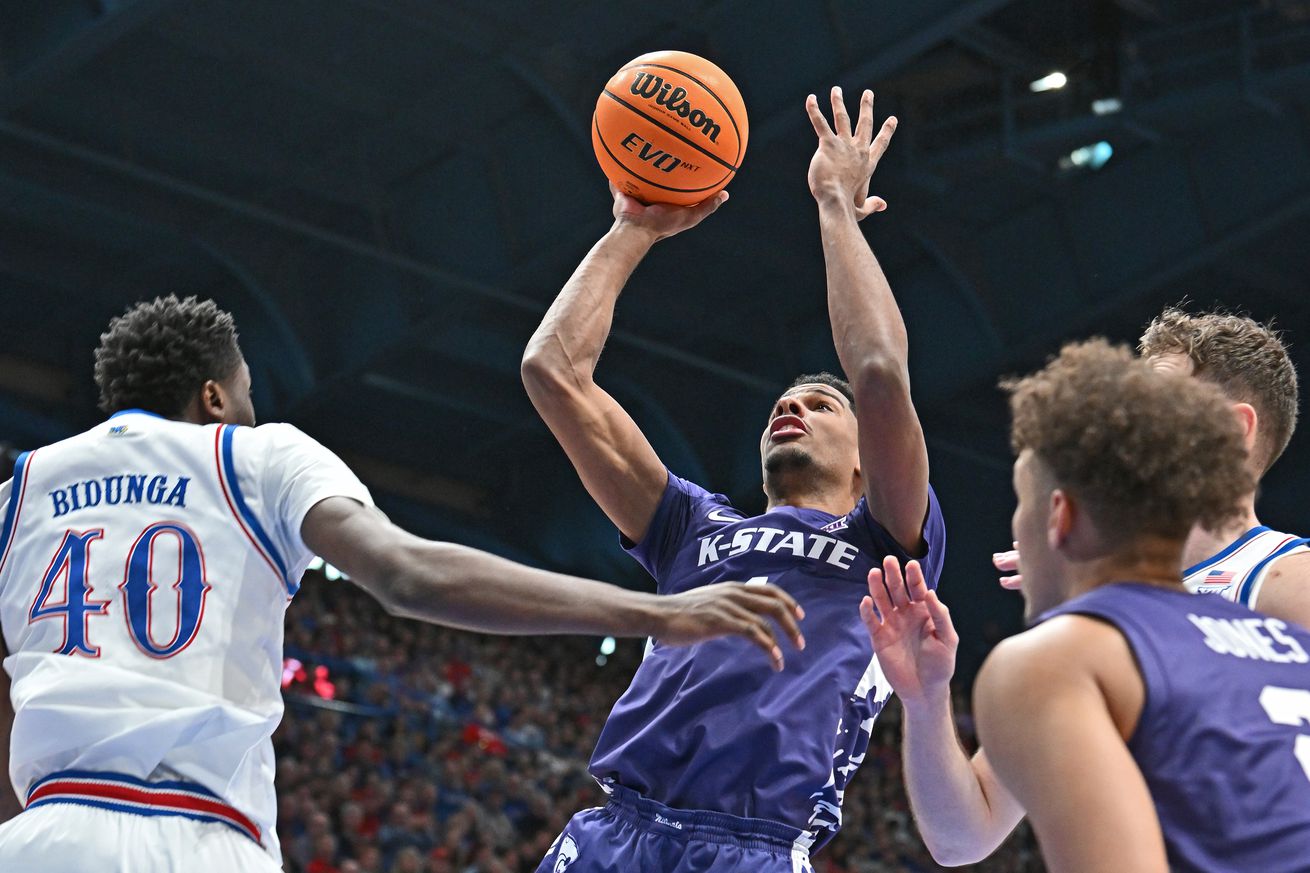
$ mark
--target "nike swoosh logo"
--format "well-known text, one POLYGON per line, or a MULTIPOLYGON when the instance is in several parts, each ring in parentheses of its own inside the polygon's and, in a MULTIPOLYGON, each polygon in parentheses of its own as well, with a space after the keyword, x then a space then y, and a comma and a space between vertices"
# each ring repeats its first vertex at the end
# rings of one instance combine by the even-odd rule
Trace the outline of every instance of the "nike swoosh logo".
POLYGON ((707 519, 723 523, 732 523, 743 520, 740 515, 733 515, 725 514, 727 510, 717 508, 707 513, 707 519))

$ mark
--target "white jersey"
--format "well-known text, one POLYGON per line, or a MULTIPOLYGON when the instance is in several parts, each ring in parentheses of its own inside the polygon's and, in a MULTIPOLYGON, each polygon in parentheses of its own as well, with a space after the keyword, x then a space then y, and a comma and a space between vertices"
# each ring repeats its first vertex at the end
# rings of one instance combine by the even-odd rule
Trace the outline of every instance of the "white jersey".
POLYGON ((0 612, 15 710, 9 774, 19 798, 31 805, 91 783, 131 809, 157 795, 187 810, 226 805, 247 819, 241 827, 279 860, 271 735, 282 717, 283 614, 312 555, 299 536, 302 519, 314 504, 334 495, 372 504, 367 490, 337 456, 290 425, 197 426, 130 409, 75 437, 19 456, 13 479, 0 489, 0 612))
POLYGON ((1272 530, 1266 526, 1256 526, 1216 554, 1184 571, 1184 584, 1190 592, 1200 594, 1218 594, 1231 601, 1256 609, 1260 590, 1269 569, 1276 560, 1284 556, 1310 550, 1310 539, 1272 530))

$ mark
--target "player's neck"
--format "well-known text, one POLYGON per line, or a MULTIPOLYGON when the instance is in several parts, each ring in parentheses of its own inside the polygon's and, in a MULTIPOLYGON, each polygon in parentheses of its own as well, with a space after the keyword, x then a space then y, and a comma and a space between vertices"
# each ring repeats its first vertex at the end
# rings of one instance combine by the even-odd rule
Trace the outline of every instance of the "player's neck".
POLYGON ((1072 598, 1106 584, 1128 581, 1181 589, 1180 559, 1183 545, 1178 540, 1158 537, 1145 537, 1109 555, 1072 565, 1068 576, 1071 581, 1067 597, 1072 598))
POLYGON ((1227 525, 1212 531, 1196 526, 1191 532, 1185 546, 1182 565, 1184 569, 1194 566, 1217 554, 1252 528, 1260 524, 1254 509, 1255 494, 1252 494, 1244 500, 1244 511, 1238 519, 1227 525))
POLYGON ((854 508, 857 501, 847 492, 831 489, 829 490, 807 490, 769 495, 766 512, 784 506, 819 510, 835 516, 848 515, 854 508))

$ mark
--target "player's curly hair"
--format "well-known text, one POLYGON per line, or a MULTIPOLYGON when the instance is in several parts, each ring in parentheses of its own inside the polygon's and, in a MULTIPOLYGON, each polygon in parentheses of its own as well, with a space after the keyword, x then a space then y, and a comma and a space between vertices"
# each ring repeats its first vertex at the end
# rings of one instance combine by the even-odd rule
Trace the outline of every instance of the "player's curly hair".
POLYGON ((1140 340, 1139 351, 1145 357, 1172 353, 1185 354, 1193 362, 1195 376, 1216 383, 1231 400, 1250 403, 1259 417, 1259 437, 1254 453, 1263 473, 1283 454, 1295 428, 1298 414, 1298 379, 1281 334, 1271 322, 1262 324, 1246 316, 1220 311, 1192 314, 1170 306, 1149 324, 1140 340))
POLYGON ((1161 374, 1124 347, 1097 340, 1066 345, 1042 370, 1025 378, 1006 380, 1001 385, 1010 395, 1013 447, 1017 453, 1030 448, 1060 485, 1084 503, 1093 522, 1108 542, 1119 542, 1144 534, 1181 538, 1198 522, 1211 530, 1239 515, 1241 498, 1255 488, 1247 467, 1242 430, 1225 397, 1214 385, 1184 376, 1161 374))
POLYGON ((242 359, 234 319, 211 300, 201 300, 194 296, 181 299, 172 294, 134 305, 110 323, 95 353, 94 375, 100 392, 100 408, 107 413, 136 407, 169 417, 183 413, 191 397, 209 380, 224 380, 234 375, 242 359))
POLYGON ((827 371, 814 374, 806 374, 796 377, 786 390, 791 390, 802 385, 811 384, 823 384, 834 388, 847 399, 852 409, 856 406, 853 390, 847 381, 827 371))

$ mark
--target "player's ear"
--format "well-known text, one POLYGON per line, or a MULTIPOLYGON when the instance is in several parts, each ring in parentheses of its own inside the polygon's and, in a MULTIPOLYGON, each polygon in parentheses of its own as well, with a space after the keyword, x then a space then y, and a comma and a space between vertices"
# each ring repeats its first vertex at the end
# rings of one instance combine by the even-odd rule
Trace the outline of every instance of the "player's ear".
POLYGON ((1259 421, 1258 413, 1252 405, 1244 402, 1232 404, 1232 409, 1243 429, 1245 447, 1249 455, 1253 452, 1256 443, 1259 421))
POLYGON ((1048 539, 1048 545, 1053 551, 1061 549, 1067 542, 1073 530, 1075 510, 1074 506, 1068 495, 1062 490, 1057 488, 1051 492, 1048 513, 1047 531, 1048 539))
POLYGON ((229 399, 223 387, 215 380, 206 380, 201 389, 200 396, 200 409, 205 423, 218 423, 223 422, 229 399))

